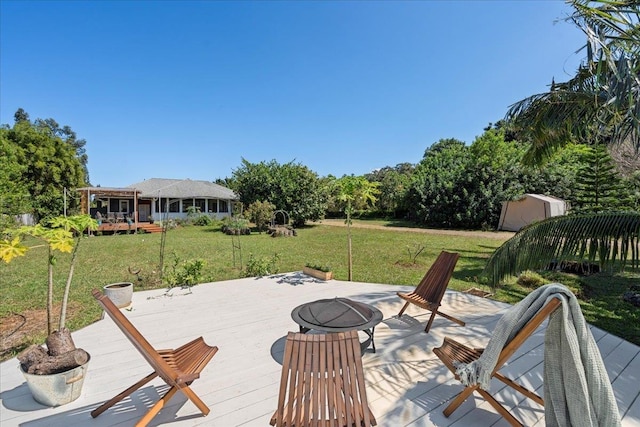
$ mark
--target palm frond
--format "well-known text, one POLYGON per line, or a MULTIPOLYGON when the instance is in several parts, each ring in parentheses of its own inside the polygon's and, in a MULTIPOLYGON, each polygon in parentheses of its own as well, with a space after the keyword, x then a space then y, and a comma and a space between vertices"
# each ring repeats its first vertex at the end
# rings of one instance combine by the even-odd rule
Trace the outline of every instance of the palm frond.
POLYGON ((602 213, 581 214, 553 217, 530 225, 520 231, 496 250, 489 259, 482 274, 493 288, 506 277, 515 276, 524 270, 543 270, 554 264, 558 265, 568 261, 582 262, 586 260, 598 263, 601 270, 622 271, 625 267, 640 268, 640 212, 610 212, 602 213))

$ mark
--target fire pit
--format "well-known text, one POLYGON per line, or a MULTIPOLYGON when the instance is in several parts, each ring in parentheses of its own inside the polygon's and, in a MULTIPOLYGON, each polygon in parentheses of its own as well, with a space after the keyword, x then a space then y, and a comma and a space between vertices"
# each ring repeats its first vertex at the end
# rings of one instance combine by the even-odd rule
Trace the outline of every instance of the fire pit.
POLYGON ((303 304, 295 308, 291 314, 292 319, 300 326, 300 332, 305 333, 311 330, 330 332, 342 332, 350 330, 362 330, 369 336, 361 345, 363 351, 371 344, 374 354, 375 350, 374 335, 375 327, 383 318, 382 313, 376 308, 370 305, 345 298, 337 298, 330 299, 323 299, 303 304))

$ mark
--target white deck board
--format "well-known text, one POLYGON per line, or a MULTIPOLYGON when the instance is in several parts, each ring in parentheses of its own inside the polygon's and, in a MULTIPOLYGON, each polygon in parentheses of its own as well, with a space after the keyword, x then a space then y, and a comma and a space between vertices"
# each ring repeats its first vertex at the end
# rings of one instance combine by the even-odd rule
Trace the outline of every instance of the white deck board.
MULTIPOLYGON (((395 292, 407 292, 411 287, 337 281, 321 282, 296 272, 256 279, 252 278, 197 285, 191 292, 177 291, 170 297, 159 290, 134 293, 133 310, 123 311, 146 338, 157 348, 173 348, 199 336, 221 349, 192 387, 212 411, 207 417, 202 417, 195 406, 179 392, 149 425, 196 426, 266 426, 276 404, 280 378, 280 365, 286 332, 299 329, 290 316, 291 310, 300 304, 321 298, 346 297, 374 305, 383 312, 384 319, 375 329, 376 354, 368 350, 363 356, 369 402, 380 426, 506 426, 505 421, 481 397, 470 398, 448 419, 441 412, 462 388, 431 350, 447 336, 478 346, 485 346, 497 321, 509 305, 456 292, 447 292, 441 310, 467 322, 463 328, 437 315, 429 335, 423 332, 428 313, 412 305, 402 318, 395 317, 402 304, 395 292)), ((33 400, 14 359, 0 363, 0 422, 1 426, 125 426, 134 424, 168 387, 158 378, 95 419, 90 418, 90 411, 150 372, 150 368, 110 319, 106 318, 72 334, 76 345, 88 351, 92 356, 81 397, 75 401, 58 408, 46 408, 33 400)), ((640 348, 597 328, 592 329, 613 386, 624 426, 640 426, 640 348)), ((539 331, 517 351, 502 372, 542 393, 543 331, 539 331)), ((544 409, 494 380, 491 392, 527 425, 544 426, 544 409)))

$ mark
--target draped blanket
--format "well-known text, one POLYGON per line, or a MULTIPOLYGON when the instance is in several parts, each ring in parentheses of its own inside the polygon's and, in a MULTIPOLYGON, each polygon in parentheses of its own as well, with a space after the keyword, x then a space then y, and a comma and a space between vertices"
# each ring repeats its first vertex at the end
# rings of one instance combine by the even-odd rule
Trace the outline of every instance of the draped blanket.
POLYGON ((581 311, 577 299, 569 289, 559 284, 550 284, 538 288, 509 310, 505 314, 498 322, 491 338, 481 357, 470 364, 457 366, 457 373, 464 385, 478 384, 483 390, 489 390, 491 376, 501 351, 541 308, 552 298, 559 298, 563 305, 550 316, 545 335, 544 368, 544 386, 545 420, 547 426, 614 427, 622 425, 612 388, 599 351, 581 311))

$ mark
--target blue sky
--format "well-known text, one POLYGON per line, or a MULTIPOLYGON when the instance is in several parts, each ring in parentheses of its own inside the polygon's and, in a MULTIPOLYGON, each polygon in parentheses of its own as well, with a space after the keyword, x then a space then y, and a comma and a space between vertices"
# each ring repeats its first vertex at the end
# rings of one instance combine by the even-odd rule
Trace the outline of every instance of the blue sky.
POLYGON ((487 124, 502 119, 511 103, 547 89, 551 79, 566 81, 579 64, 584 37, 575 26, 562 20, 572 9, 562 1, 261 1, 257 2, 187 1, 1 1, 0 6, 0 123, 12 125, 14 111, 23 107, 32 118, 54 118, 59 124, 71 126, 86 143, 92 185, 125 186, 153 177, 213 180, 230 176, 244 158, 253 163, 272 160, 301 163, 322 176, 364 173, 403 162, 418 163, 429 146, 443 138, 456 138, 471 144, 487 124))

